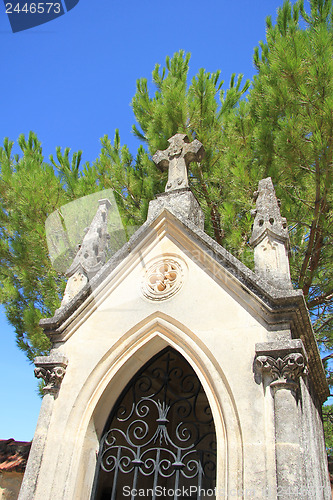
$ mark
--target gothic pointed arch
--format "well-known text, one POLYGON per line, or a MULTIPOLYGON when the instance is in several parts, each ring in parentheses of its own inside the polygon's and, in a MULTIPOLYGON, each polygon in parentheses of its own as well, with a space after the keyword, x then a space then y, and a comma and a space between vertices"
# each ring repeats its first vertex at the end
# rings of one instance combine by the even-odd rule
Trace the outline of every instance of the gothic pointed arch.
POLYGON ((121 499, 127 494, 139 494, 153 498, 163 495, 166 499, 180 498, 189 494, 193 495, 200 490, 210 492, 212 499, 216 481, 216 437, 214 421, 207 397, 198 377, 191 366, 180 353, 171 347, 166 347, 143 366, 126 386, 111 412, 101 440, 92 495, 92 500, 121 499))
POLYGON ((92 490, 99 447, 110 412, 115 406, 125 387, 147 362, 167 347, 171 347, 182 355, 191 366, 202 384, 213 415, 217 440, 217 490, 222 492, 221 500, 229 491, 242 490, 243 480, 243 438, 237 409, 230 387, 221 367, 215 359, 213 354, 191 330, 170 316, 160 312, 155 312, 144 319, 120 338, 116 345, 103 355, 88 379, 81 392, 68 420, 68 434, 75 426, 80 429, 75 438, 75 448, 78 452, 73 455, 70 470, 61 467, 60 474, 74 476, 75 480, 67 482, 66 499, 73 498, 76 493, 79 498, 89 500, 92 490), (87 409, 83 413, 78 410, 83 407, 87 409))

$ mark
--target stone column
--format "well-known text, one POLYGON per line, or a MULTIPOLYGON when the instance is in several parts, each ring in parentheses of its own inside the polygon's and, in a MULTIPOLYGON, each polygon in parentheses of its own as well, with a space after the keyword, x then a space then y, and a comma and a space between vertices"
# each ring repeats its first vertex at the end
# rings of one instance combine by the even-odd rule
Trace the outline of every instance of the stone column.
POLYGON ((299 391, 299 377, 306 372, 307 357, 301 340, 292 340, 284 342, 273 342, 256 345, 256 367, 261 373, 264 384, 270 386, 274 402, 275 440, 278 499, 283 500, 297 500, 302 498, 301 468, 302 469, 300 422, 298 405, 299 391))
POLYGON ((36 429, 31 448, 28 461, 19 495, 17 500, 33 500, 37 485, 39 472, 47 438, 47 435, 53 409, 54 401, 57 396, 63 377, 64 377, 68 361, 63 355, 53 353, 49 356, 35 358, 35 377, 41 378, 45 381, 44 394, 36 429))

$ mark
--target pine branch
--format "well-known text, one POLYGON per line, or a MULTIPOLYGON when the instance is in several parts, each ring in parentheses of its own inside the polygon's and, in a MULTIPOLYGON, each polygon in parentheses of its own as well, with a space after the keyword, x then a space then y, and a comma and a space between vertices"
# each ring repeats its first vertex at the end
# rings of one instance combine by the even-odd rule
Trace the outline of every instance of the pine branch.
MULTIPOLYGON (((305 284, 305 280, 306 274, 308 267, 312 254, 315 243, 316 234, 318 230, 318 226, 320 214, 320 207, 321 203, 320 194, 320 170, 318 158, 317 158, 315 163, 316 165, 316 194, 314 216, 311 225, 311 227, 308 244, 304 259, 301 268, 299 276, 299 286, 302 290, 305 284)), ((307 293, 304 292, 304 295, 307 296, 307 293)), ((308 287, 307 290, 308 293, 308 287)))
POLYGON ((322 363, 324 363, 329 360, 333 358, 333 353, 332 353, 328 355, 323 358, 322 359, 322 363))
POLYGON ((318 306, 328 302, 333 299, 333 290, 330 290, 330 291, 312 300, 307 303, 308 308, 311 309, 316 306, 318 306))
POLYGON ((199 180, 203 191, 204 197, 208 206, 210 209, 211 221, 213 226, 214 234, 216 241, 220 244, 222 244, 223 235, 223 231, 221 228, 220 219, 220 215, 218 210, 218 206, 211 201, 209 193, 204 178, 200 163, 198 163, 199 180))
MULTIPOLYGON (((321 324, 319 328, 315 329, 315 333, 319 333, 319 332, 333 321, 333 316, 331 316, 325 321, 321 324)), ((322 340, 321 342, 325 343, 329 342, 332 342, 332 340, 330 339, 326 340, 328 341, 322 340)))

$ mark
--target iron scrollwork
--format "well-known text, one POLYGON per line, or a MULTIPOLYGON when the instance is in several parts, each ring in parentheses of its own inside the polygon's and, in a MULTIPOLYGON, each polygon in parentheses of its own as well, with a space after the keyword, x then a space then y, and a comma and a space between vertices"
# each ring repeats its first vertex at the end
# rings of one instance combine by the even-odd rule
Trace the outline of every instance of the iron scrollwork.
MULTIPOLYGON (((118 402, 110 418, 110 422, 101 442, 98 464, 103 485, 99 487, 99 493, 95 498, 117 500, 122 497, 122 490, 128 483, 134 491, 136 488, 151 489, 151 498, 154 499, 157 486, 165 486, 170 491, 179 491, 192 485, 192 491, 207 488, 215 488, 216 464, 216 440, 214 423, 208 401, 198 377, 184 358, 173 349, 168 348, 150 362, 136 376, 118 402), (103 496, 102 491, 108 491, 107 496, 103 496)), ((180 496, 166 496, 162 498, 183 498, 180 496)))

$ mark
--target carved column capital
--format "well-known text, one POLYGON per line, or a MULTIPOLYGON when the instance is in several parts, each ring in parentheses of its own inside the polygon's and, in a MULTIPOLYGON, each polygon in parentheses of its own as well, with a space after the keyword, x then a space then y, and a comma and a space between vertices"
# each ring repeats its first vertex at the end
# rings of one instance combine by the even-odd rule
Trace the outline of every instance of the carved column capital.
POLYGON ((280 382, 294 384, 298 382, 300 376, 305 373, 306 367, 306 361, 302 353, 290 353, 283 357, 259 356, 256 359, 256 365, 260 371, 268 373, 272 379, 272 386, 275 381, 280 382))
POLYGON ((283 387, 292 389, 297 387, 300 376, 306 373, 307 369, 307 356, 302 343, 300 340, 292 340, 281 343, 274 342, 256 345, 256 350, 257 356, 255 362, 257 370, 263 374, 267 374, 271 379, 271 388, 283 387))
POLYGON ((34 362, 36 367, 34 371, 36 378, 42 378, 46 384, 43 390, 45 393, 56 394, 58 391, 65 374, 68 361, 66 357, 62 355, 52 354, 50 356, 40 357, 35 358, 34 362))

